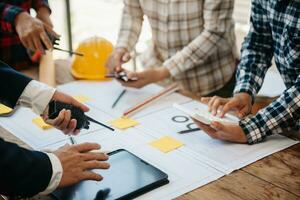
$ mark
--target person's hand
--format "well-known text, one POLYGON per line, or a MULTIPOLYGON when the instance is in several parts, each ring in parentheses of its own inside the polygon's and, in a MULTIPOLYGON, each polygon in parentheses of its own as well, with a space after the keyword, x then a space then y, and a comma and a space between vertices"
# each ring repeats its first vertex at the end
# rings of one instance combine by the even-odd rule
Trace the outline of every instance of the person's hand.
POLYGON ((103 161, 108 161, 108 156, 103 153, 95 153, 90 151, 99 150, 101 145, 94 143, 83 143, 76 145, 66 145, 54 152, 53 153, 57 156, 61 163, 63 170, 62 177, 58 187, 64 187, 72 185, 84 180, 88 180, 101 181, 104 177, 89 170, 96 169, 107 169, 110 167, 109 163, 103 161))
POLYGON ((44 24, 48 25, 49 28, 50 26, 53 30, 53 24, 50 18, 50 14, 51 14, 49 9, 46 7, 40 7, 38 11, 37 10, 37 15, 36 17, 41 20, 44 24))
POLYGON ((31 17, 29 13, 25 12, 22 12, 16 16, 15 21, 15 25, 16 31, 21 41, 25 48, 27 48, 35 52, 35 51, 39 51, 43 53, 45 52, 45 50, 42 44, 46 47, 46 49, 50 50, 54 47, 53 46, 47 34, 47 32, 52 35, 56 37, 59 37, 59 35, 53 31, 51 27, 46 24, 43 23, 40 19, 31 17))
POLYGON ((227 112, 232 111, 240 118, 242 118, 249 114, 251 112, 252 104, 252 97, 247 93, 239 93, 234 95, 234 97, 230 98, 222 98, 217 96, 211 97, 205 97, 201 98, 201 102, 208 104, 209 110, 213 115, 217 115, 219 110, 220 112, 220 117, 224 117, 227 112))
POLYGON ((241 127, 237 124, 222 123, 218 122, 213 122, 209 125, 205 124, 194 119, 195 124, 206 133, 211 137, 215 139, 237 143, 245 143, 247 142, 247 138, 244 132, 241 127))
POLYGON ((106 64, 106 66, 108 69, 110 73, 118 72, 122 71, 122 64, 126 63, 127 62, 131 59, 130 53, 124 48, 116 48, 111 55, 110 55, 106 64))
POLYGON ((129 79, 137 79, 133 81, 127 81, 127 82, 118 80, 122 85, 126 87, 141 88, 151 83, 153 83, 161 81, 170 76, 170 73, 168 69, 164 67, 159 67, 155 68, 147 69, 141 72, 127 72, 127 75, 129 79))
MULTIPOLYGON (((43 114, 43 119, 46 123, 51 125, 64 132, 64 134, 73 134, 75 135, 79 133, 79 130, 76 129, 77 122, 76 119, 71 119, 71 111, 69 110, 62 110, 59 114, 55 119, 49 119, 48 116, 48 108, 46 108, 43 114)), ((83 111, 85 112, 89 111, 89 108, 83 104, 79 102, 72 97, 63 93, 56 91, 53 96, 51 100, 56 100, 65 103, 71 104, 79 108, 83 111)))

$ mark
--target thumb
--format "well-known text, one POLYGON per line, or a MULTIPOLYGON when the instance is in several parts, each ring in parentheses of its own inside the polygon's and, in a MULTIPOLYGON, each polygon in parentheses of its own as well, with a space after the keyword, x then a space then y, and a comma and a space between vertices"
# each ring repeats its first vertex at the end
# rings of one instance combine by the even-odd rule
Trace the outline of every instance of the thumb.
POLYGON ((72 97, 59 91, 55 91, 54 95, 53 95, 52 99, 58 101, 65 103, 70 104, 79 108, 85 112, 89 111, 89 108, 72 97))
POLYGON ((89 111, 89 108, 85 105, 79 102, 75 99, 72 97, 71 96, 72 100, 71 98, 71 104, 81 109, 82 111, 87 112, 89 111))
POLYGON ((135 72, 127 72, 127 77, 130 79, 137 79, 141 78, 142 71, 141 73, 135 72))
POLYGON ((245 117, 249 112, 249 109, 246 105, 243 109, 238 112, 238 117, 241 118, 245 117))

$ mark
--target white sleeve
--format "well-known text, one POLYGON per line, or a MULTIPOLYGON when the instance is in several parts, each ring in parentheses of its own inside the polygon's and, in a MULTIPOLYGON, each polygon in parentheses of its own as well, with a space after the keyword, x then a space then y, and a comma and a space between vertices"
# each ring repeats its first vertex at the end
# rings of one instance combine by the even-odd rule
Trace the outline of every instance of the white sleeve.
POLYGON ((52 176, 48 186, 43 192, 39 193, 41 195, 46 195, 54 191, 58 186, 61 180, 63 172, 63 169, 60 161, 56 155, 52 153, 47 153, 48 156, 52 165, 52 176))
POLYGON ((43 113, 53 96, 55 92, 55 89, 43 83, 33 80, 26 86, 18 101, 18 104, 31 108, 35 113, 39 115, 43 113))

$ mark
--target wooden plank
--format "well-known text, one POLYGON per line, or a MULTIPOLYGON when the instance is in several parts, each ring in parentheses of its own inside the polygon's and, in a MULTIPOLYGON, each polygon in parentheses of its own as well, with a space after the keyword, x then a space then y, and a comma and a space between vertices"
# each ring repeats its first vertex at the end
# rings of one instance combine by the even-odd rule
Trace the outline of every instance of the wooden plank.
POLYGON ((236 171, 229 175, 221 178, 216 181, 195 190, 182 196, 177 198, 177 200, 196 200, 200 199, 213 200, 250 200, 255 199, 262 200, 266 200, 273 199, 271 200, 282 199, 294 200, 299 199, 296 195, 277 187, 270 183, 249 174, 243 171, 236 171))
POLYGON ((274 154, 243 168, 244 171, 248 173, 256 176, 290 192, 296 195, 300 198, 300 143, 290 148, 274 154))

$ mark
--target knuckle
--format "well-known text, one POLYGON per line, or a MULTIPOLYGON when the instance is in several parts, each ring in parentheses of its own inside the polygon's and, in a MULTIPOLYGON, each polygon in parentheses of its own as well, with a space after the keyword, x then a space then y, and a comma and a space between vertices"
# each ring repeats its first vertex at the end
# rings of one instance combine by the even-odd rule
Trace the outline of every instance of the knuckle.
POLYGON ((99 156, 99 160, 108 160, 108 156, 104 154, 102 154, 99 156))
MULTIPOLYGON (((85 159, 85 155, 77 152, 76 154, 75 152, 75 157, 81 160, 84 160, 85 159)), ((74 146, 74 148, 75 148, 75 147, 74 146)))
POLYGON ((102 166, 100 162, 95 160, 91 161, 89 162, 91 162, 91 166, 96 168, 97 167, 98 168, 102 166))
POLYGON ((106 162, 102 163, 102 168, 105 169, 109 169, 110 168, 110 164, 106 162))
POLYGON ((99 180, 100 178, 100 176, 98 174, 92 173, 89 175, 91 179, 95 180, 99 180))

